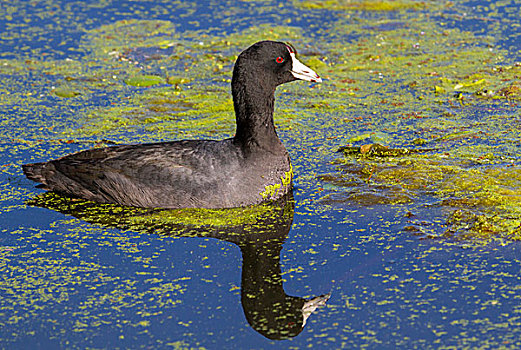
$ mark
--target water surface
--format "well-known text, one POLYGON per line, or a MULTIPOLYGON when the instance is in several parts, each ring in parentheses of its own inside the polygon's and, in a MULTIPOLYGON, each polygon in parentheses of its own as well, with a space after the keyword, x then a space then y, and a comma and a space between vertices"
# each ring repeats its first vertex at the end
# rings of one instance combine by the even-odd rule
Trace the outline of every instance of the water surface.
POLYGON ((211 2, 159 1, 27 1, 14 5, 0 4, 0 251, 1 257, 0 344, 7 348, 307 348, 376 348, 519 347, 521 330, 519 313, 521 196, 519 113, 521 83, 519 6, 515 1, 395 2, 340 2, 294 1, 288 4, 274 1, 211 2), (271 205, 223 211, 157 213, 102 206, 42 194, 21 172, 21 164, 47 160, 90 147, 189 138, 224 138, 234 134, 234 119, 229 87, 234 59, 241 50, 261 39, 290 41, 298 50, 301 58, 324 78, 324 84, 293 83, 278 87, 275 119, 279 135, 291 154, 295 175, 293 197, 271 205), (301 313, 308 300, 331 293, 330 299, 309 315, 301 313), (390 148, 390 155, 375 154, 368 151, 376 143, 390 148))

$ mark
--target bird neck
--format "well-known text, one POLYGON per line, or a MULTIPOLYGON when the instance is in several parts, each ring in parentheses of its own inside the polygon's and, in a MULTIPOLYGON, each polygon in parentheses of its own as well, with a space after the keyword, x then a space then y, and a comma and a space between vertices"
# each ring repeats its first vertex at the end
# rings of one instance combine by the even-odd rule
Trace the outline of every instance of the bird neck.
POLYGON ((264 82, 251 76, 244 80, 234 75, 232 82, 232 92, 237 125, 236 134, 234 138, 241 146, 247 149, 256 148, 260 148, 272 152, 277 150, 283 146, 277 135, 273 121, 274 105, 274 96, 275 88, 264 82))

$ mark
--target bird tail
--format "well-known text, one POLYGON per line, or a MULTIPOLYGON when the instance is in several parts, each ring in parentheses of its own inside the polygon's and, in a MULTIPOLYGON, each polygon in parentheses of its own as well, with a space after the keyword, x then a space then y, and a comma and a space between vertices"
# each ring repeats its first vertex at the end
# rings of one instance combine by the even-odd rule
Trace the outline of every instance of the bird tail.
POLYGON ((42 173, 43 169, 44 169, 46 164, 45 162, 40 162, 42 163, 23 164, 22 167, 23 171, 27 178, 28 178, 33 181, 45 184, 45 178, 42 173))

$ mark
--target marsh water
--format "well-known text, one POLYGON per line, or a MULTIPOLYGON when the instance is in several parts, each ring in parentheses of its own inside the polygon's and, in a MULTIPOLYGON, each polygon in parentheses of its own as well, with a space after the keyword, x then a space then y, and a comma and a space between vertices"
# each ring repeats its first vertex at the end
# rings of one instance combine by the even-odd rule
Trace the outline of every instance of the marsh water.
POLYGON ((0 3, 0 347, 13 349, 92 348, 256 349, 343 348, 519 348, 521 344, 521 177, 520 158, 521 47, 520 4, 516 1, 254 1, 33 1, 0 3), (289 42, 297 48, 300 60, 321 74, 324 83, 293 82, 277 88, 275 118, 279 136, 291 155, 295 177, 293 193, 277 202, 253 207, 224 210, 146 210, 91 203, 42 191, 22 175, 21 164, 52 159, 83 149, 121 144, 192 138, 218 139, 233 136, 235 123, 229 85, 235 56, 254 42, 267 39, 289 42))

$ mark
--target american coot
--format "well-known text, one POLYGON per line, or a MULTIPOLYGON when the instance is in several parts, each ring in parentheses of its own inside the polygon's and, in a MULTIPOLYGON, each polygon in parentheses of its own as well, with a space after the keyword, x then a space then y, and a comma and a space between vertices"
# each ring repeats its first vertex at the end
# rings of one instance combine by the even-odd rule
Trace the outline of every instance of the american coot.
POLYGON ((278 138, 273 121, 274 103, 274 91, 278 85, 299 79, 321 83, 321 78, 312 70, 297 60, 295 50, 284 42, 262 41, 251 46, 240 54, 234 66, 232 82, 232 92, 237 125, 235 136, 221 141, 209 140, 187 140, 146 144, 118 146, 86 150, 47 162, 23 165, 23 171, 28 178, 39 183, 42 188, 99 202, 141 207, 181 208, 186 207, 213 208, 240 207, 279 198, 291 189, 293 173, 288 152, 278 138))

